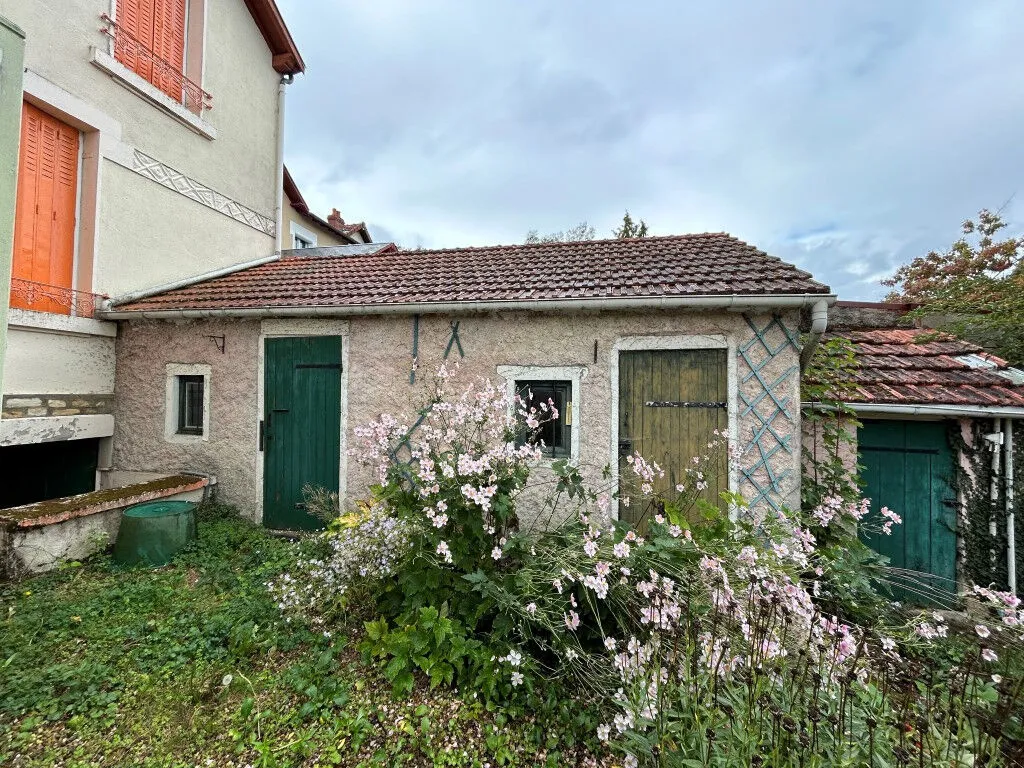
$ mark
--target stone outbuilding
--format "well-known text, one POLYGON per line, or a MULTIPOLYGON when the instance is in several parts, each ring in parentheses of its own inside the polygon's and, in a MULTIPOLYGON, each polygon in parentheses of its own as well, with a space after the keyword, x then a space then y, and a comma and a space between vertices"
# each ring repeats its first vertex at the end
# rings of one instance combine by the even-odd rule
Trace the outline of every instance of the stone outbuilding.
MULTIPOLYGON (((864 495, 872 500, 872 516, 885 505, 901 516, 904 522, 890 534, 866 533, 865 542, 889 558, 901 596, 942 600, 941 593, 951 593, 970 582, 1016 590, 1017 574, 1022 566, 1016 543, 1024 533, 1020 514, 1019 469, 1024 411, 1024 373, 976 344, 927 327, 928 321, 912 317, 909 305, 839 302, 830 312, 828 338, 846 339, 856 365, 843 398, 860 422, 847 449, 850 468, 857 463, 864 495)), ((813 449, 821 449, 808 420, 805 441, 813 449)), ((805 403, 805 408, 818 408, 818 403, 805 403)))
POLYGON ((463 375, 478 376, 558 402, 560 415, 544 434, 548 460, 567 458, 595 479, 606 466, 616 473, 622 456, 636 450, 666 467, 665 484, 681 479, 685 462, 705 448, 713 429, 727 432, 740 457, 728 468, 724 456, 708 497, 728 488, 743 494, 755 508, 799 503, 801 310, 822 318, 834 295, 810 275, 726 234, 698 234, 669 237, 434 250, 400 250, 386 243, 284 252, 279 259, 105 309, 102 317, 118 321, 114 468, 134 472, 197 470, 216 476, 220 497, 269 527, 292 530, 317 524, 303 509, 302 487, 308 483, 339 491, 343 505, 365 495, 371 478, 348 454, 355 428, 385 413, 412 413, 428 373, 443 361, 460 363, 463 375))

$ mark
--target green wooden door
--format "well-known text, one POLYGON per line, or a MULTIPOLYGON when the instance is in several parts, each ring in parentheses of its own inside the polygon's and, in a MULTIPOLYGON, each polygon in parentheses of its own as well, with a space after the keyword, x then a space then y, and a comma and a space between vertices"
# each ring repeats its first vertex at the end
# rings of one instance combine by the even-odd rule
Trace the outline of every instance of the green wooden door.
POLYGON ((950 483, 953 471, 953 460, 944 422, 884 421, 865 421, 858 433, 860 461, 863 467, 862 480, 865 496, 871 499, 871 510, 861 530, 864 542, 890 559, 892 568, 921 572, 901 576, 898 570, 893 574, 894 597, 928 604, 930 591, 955 592, 956 532, 956 497, 950 483), (891 536, 876 531, 883 523, 878 511, 884 505, 902 517, 904 523, 893 527, 891 536))
POLYGON ((264 524, 269 528, 291 530, 320 528, 323 523, 303 508, 303 487, 311 485, 337 492, 339 485, 340 448, 341 337, 337 336, 269 338, 265 340, 265 372, 263 437, 264 453, 264 524))
MULTIPOLYGON (((619 359, 619 448, 620 497, 630 497, 629 507, 620 500, 620 517, 641 525, 653 512, 649 503, 635 503, 640 484, 624 458, 637 451, 647 460, 658 462, 666 476, 655 481, 655 490, 672 495, 676 485, 688 479, 685 469, 694 456, 706 455, 715 429, 726 432, 728 422, 727 407, 727 354, 725 349, 698 349, 694 350, 652 350, 621 352, 619 359)), ((708 488, 700 495, 712 503, 719 503, 719 494, 728 488, 727 456, 720 451, 712 472, 707 474, 708 488)))

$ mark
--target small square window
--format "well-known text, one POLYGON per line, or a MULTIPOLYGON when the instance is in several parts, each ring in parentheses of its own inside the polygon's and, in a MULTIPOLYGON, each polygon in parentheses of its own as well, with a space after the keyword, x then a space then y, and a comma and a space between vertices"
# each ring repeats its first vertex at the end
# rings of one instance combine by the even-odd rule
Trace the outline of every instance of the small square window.
POLYGON ((545 420, 530 439, 542 445, 544 455, 553 458, 567 458, 571 456, 571 431, 573 416, 573 394, 571 381, 517 380, 514 389, 529 407, 536 407, 542 403, 552 403, 558 413, 557 418, 545 420))
POLYGON ((185 435, 202 435, 204 430, 204 409, 205 383, 203 375, 177 375, 178 407, 177 434, 185 435))

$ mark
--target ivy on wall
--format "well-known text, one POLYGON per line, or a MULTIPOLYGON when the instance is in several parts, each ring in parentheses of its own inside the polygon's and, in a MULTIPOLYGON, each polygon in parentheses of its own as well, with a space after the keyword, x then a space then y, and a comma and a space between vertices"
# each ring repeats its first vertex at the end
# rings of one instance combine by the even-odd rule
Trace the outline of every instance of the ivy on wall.
MULTIPOLYGON (((991 420, 970 420, 969 425, 969 440, 964 438, 960 422, 950 422, 949 437, 952 448, 963 458, 957 463, 953 484, 963 503, 959 520, 962 569, 962 576, 968 582, 1004 590, 1008 588, 1006 486, 1002 460, 996 480, 996 500, 991 499, 992 475, 992 449, 983 437, 994 429, 991 420), (995 535, 989 528, 994 521, 995 535)), ((1024 542, 1024 476, 1024 426, 1014 423, 1014 494, 1015 536, 1017 544, 1016 565, 1018 589, 1024 581, 1024 552, 1021 547, 1024 542)))
POLYGON ((801 502, 804 509, 813 509, 826 497, 839 496, 846 500, 859 499, 859 467, 856 462, 856 430, 860 424, 853 409, 847 404, 856 389, 856 374, 859 368, 852 343, 846 338, 836 337, 821 342, 815 350, 801 380, 801 400, 812 405, 803 410, 803 419, 812 439, 804 442, 802 450, 804 472, 801 487, 801 502))

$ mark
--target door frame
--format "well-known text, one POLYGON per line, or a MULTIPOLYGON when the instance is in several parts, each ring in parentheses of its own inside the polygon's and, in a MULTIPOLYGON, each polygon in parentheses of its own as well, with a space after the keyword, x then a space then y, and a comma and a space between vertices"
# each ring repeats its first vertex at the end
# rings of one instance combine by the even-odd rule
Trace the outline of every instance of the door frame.
MULTIPOLYGON (((732 334, 687 334, 683 335, 649 336, 632 336, 618 337, 612 346, 610 365, 610 428, 609 462, 611 469, 613 487, 617 488, 619 483, 619 361, 620 353, 626 351, 717 349, 726 349, 727 407, 728 439, 733 446, 738 443, 738 395, 737 344, 732 334)), ((739 486, 738 470, 733 461, 728 463, 728 491, 735 493, 739 486)), ((619 517, 618 499, 614 499, 613 510, 615 517, 619 517)))
MULTIPOLYGON (((348 320, 330 318, 316 319, 294 318, 274 318, 261 320, 258 348, 257 412, 254 434, 258 435, 260 421, 264 418, 265 388, 265 362, 266 338, 334 336, 341 337, 341 355, 342 367, 340 384, 339 459, 339 475, 338 492, 340 505, 344 508, 347 486, 347 423, 349 351, 350 332, 348 320)), ((259 488, 259 504, 256 513, 256 523, 263 526, 264 514, 265 472, 266 452, 261 450, 257 438, 254 448, 257 469, 255 481, 259 488)))

